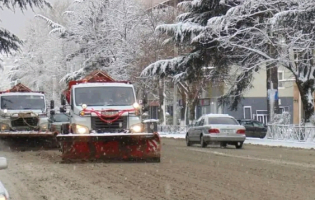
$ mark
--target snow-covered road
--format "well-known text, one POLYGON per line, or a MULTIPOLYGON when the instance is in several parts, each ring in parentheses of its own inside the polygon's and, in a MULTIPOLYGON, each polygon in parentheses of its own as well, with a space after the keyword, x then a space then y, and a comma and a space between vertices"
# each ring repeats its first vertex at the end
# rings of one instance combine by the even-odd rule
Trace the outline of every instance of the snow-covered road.
POLYGON ((273 147, 244 144, 244 149, 237 150, 233 147, 225 149, 216 147, 202 148, 198 146, 186 147, 184 140, 162 138, 162 156, 161 163, 81 163, 61 164, 58 150, 48 150, 13 152, 6 150, 0 151, 0 156, 6 156, 9 163, 9 168, 0 172, 1 181, 7 186, 13 200, 27 199, 38 200, 55 200, 59 199, 68 200, 83 200, 87 199, 102 200, 125 200, 146 200, 153 199, 164 200, 219 199, 249 199, 253 200, 288 199, 301 200, 312 199, 315 195, 314 185, 315 163, 315 152, 311 150, 273 147))
MULTIPOLYGON (((315 149, 315 143, 313 142, 301 142, 295 141, 277 140, 267 139, 253 138, 247 137, 245 141, 245 144, 260 145, 266 146, 285 147, 292 148, 311 149, 315 149)), ((166 138, 181 139, 185 139, 185 134, 174 134, 162 133, 161 136, 162 137, 166 138)))

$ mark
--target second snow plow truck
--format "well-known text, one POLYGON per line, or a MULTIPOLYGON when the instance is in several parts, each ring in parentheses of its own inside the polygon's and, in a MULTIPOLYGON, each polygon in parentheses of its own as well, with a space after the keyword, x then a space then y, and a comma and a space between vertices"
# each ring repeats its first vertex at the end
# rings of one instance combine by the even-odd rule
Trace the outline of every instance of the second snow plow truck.
POLYGON ((70 106, 70 123, 63 124, 61 132, 56 138, 60 145, 63 161, 82 160, 105 160, 109 159, 130 160, 147 160, 156 162, 160 162, 160 138, 157 132, 151 131, 156 124, 144 124, 139 116, 141 111, 136 99, 135 91, 133 85, 128 82, 115 81, 105 73, 100 71, 96 71, 83 79, 78 81, 70 81, 67 89, 63 92, 61 100, 61 105, 66 106, 66 101, 70 106))
MULTIPOLYGON (((17 140, 20 139, 24 145, 28 145, 31 139, 42 139, 56 145, 55 134, 49 131, 48 130, 48 122, 47 111, 44 92, 38 91, 32 91, 27 87, 20 83, 16 83, 18 84, 12 86, 12 88, 6 91, 0 91, 0 103, 1 107, 0 112, 0 138, 3 139, 17 140)), ((37 143, 41 141, 36 140, 37 143)))

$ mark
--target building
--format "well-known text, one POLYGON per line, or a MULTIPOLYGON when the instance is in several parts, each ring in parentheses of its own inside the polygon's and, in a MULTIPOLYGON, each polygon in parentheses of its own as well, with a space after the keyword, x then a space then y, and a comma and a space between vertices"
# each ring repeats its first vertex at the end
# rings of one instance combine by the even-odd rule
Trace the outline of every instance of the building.
MULTIPOLYGON (((231 115, 238 119, 255 119, 264 123, 267 123, 267 118, 268 114, 267 107, 267 90, 266 81, 267 79, 266 74, 266 70, 261 70, 254 75, 253 88, 249 90, 244 94, 244 98, 241 102, 236 111, 231 111, 227 108, 222 108, 223 112, 231 115)), ((291 123, 298 124, 300 123, 302 118, 301 113, 302 108, 301 101, 297 87, 290 71, 283 67, 279 67, 278 72, 278 97, 280 113, 285 111, 290 113, 291 117, 291 123)))

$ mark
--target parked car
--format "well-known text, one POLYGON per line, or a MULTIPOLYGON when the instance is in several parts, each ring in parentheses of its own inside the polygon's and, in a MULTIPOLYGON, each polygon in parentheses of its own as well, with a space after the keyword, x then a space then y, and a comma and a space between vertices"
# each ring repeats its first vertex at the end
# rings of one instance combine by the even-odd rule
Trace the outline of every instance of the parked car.
POLYGON ((48 118, 48 123, 49 121, 48 127, 50 131, 59 133, 61 131, 61 127, 63 123, 68 123, 70 120, 70 116, 68 114, 64 113, 55 113, 54 115, 50 115, 49 120, 48 118))
MULTIPOLYGON (((5 187, 4 186, 1 182, 0 180, 0 200, 9 200, 9 194, 5 187)), ((0 157, 0 170, 6 169, 8 166, 6 158, 2 157, 0 157)))
POLYGON ((186 135, 186 141, 187 147, 197 143, 201 144, 201 147, 206 147, 209 143, 218 142, 224 147, 228 145, 234 145, 238 149, 242 148, 244 142, 246 138, 245 133, 245 127, 239 124, 235 118, 229 115, 225 114, 207 114, 200 117, 196 122, 193 127, 189 128, 186 135))
POLYGON ((250 119, 242 119, 237 121, 246 128, 246 137, 264 138, 266 136, 267 132, 267 125, 264 124, 258 121, 250 119))

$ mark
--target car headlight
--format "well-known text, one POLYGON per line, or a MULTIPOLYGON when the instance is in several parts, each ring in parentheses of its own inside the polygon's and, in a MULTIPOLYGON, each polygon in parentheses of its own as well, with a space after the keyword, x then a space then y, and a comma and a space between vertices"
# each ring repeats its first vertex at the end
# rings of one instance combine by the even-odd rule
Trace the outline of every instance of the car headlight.
POLYGON ((89 134, 89 129, 85 126, 79 125, 75 125, 75 133, 80 134, 89 134))
POLYGON ((2 194, 0 194, 0 200, 7 200, 6 196, 5 196, 2 194))
POLYGON ((141 132, 142 132, 143 128, 144 127, 140 124, 135 124, 137 125, 132 125, 131 127, 131 131, 134 132, 138 133, 141 132))
POLYGON ((7 124, 1 123, 0 125, 1 131, 9 130, 10 128, 11 127, 7 124))

